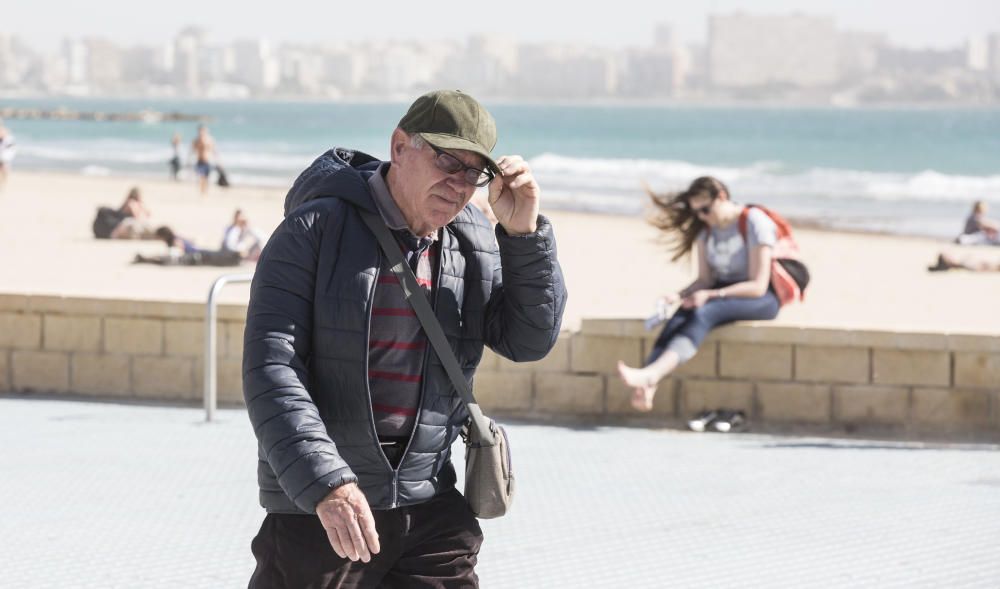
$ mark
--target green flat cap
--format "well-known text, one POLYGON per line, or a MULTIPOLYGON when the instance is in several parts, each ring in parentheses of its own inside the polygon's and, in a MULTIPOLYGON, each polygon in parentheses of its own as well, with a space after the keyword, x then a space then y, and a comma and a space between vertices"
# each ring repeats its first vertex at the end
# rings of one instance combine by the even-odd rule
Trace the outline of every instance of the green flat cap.
POLYGON ((416 99, 399 122, 398 127, 408 134, 418 134, 426 141, 440 149, 453 149, 470 151, 479 154, 487 160, 489 166, 498 176, 502 173, 490 154, 496 143, 496 126, 493 117, 480 103, 470 96, 460 91, 438 90, 423 95, 416 99))

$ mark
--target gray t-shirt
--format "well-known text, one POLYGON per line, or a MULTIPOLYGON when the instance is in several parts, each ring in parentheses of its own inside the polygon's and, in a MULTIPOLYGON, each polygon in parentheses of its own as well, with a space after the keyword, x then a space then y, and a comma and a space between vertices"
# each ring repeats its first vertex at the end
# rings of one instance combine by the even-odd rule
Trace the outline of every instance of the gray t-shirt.
POLYGON ((775 223, 760 209, 752 208, 747 216, 747 237, 745 242, 740 233, 738 221, 724 227, 708 228, 700 234, 699 239, 705 241, 708 264, 717 282, 732 283, 749 280, 749 252, 758 245, 775 246, 777 237, 777 229, 775 223))

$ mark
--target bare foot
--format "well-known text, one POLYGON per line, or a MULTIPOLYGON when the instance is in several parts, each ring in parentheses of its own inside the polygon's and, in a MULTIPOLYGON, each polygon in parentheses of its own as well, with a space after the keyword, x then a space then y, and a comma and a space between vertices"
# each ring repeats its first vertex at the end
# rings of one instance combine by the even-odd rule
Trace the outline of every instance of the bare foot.
POLYGON ((617 366, 620 376, 627 386, 634 387, 633 393, 631 397, 631 404, 637 410, 647 412, 652 410, 654 397, 656 392, 656 378, 646 370, 628 367, 624 362, 619 361, 617 366))

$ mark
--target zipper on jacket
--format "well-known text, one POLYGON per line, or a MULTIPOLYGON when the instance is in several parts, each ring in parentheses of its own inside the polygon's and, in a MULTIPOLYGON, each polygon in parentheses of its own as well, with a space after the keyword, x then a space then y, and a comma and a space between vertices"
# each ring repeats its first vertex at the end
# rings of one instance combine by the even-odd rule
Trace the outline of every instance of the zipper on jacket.
MULTIPOLYGON (((425 395, 427 369, 432 346, 427 345, 422 365, 422 374, 420 392, 418 402, 417 415, 407 443, 398 464, 402 465, 411 445, 421 419, 425 395)), ((441 238, 439 242, 439 252, 436 282, 433 286, 432 309, 436 315, 444 263, 444 240, 445 230, 441 229, 441 238)), ((398 467, 394 470, 393 485, 393 507, 395 507, 398 499, 398 467)))
POLYGON ((397 471, 392 466, 380 445, 374 419, 374 411, 372 407, 372 398, 368 373, 369 369, 370 335, 375 292, 381 267, 382 253, 380 249, 376 248, 377 257, 375 267, 375 273, 367 306, 366 329, 366 342, 364 353, 364 376, 365 388, 369 404, 369 423, 374 442, 378 453, 382 458, 386 466, 393 470, 391 503, 390 508, 396 508, 397 490, 397 471))

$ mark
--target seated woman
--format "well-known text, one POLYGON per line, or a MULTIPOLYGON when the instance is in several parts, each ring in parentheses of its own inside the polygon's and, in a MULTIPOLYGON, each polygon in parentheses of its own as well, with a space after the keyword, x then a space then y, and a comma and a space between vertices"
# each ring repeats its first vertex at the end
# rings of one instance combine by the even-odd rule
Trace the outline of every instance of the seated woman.
POLYGON ((963 233, 956 238, 955 242, 961 245, 1000 245, 1000 223, 992 219, 987 218, 988 206, 985 201, 976 201, 964 227, 963 233))
POLYGON ((237 252, 243 260, 257 261, 263 246, 264 240, 258 232, 249 226, 248 217, 238 208, 235 212, 232 224, 225 231, 221 251, 237 252))
POLYGON ((96 238, 125 239, 152 239, 156 238, 155 234, 149 224, 150 212, 144 205, 139 188, 134 186, 129 192, 123 204, 117 209, 109 207, 100 207, 93 223, 93 230, 96 238))
POLYGON ((631 401, 636 410, 651 411, 657 384, 679 366, 693 357, 702 341, 714 327, 739 320, 766 320, 776 318, 780 305, 778 297, 770 287, 773 249, 777 241, 777 227, 770 217, 760 209, 751 208, 747 214, 746 239, 741 234, 739 221, 745 207, 732 201, 729 191, 721 181, 711 177, 702 177, 693 181, 688 189, 676 195, 650 195, 660 214, 653 223, 675 240, 674 261, 696 249, 699 267, 697 279, 682 290, 664 297, 668 304, 681 303, 678 311, 669 319, 642 368, 629 367, 619 360, 618 367, 620 377, 633 391, 631 401))

